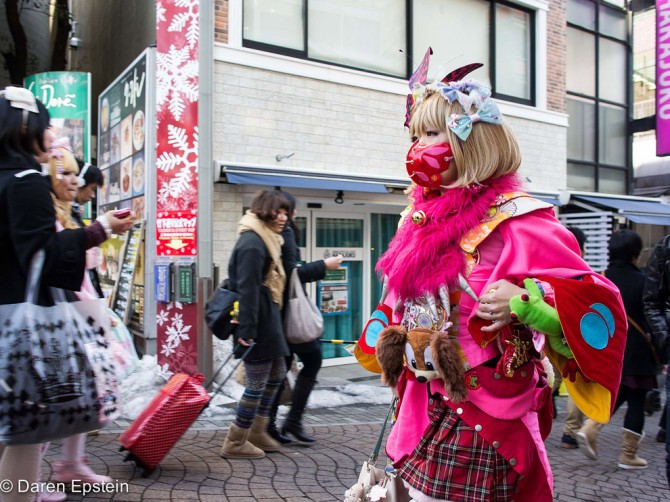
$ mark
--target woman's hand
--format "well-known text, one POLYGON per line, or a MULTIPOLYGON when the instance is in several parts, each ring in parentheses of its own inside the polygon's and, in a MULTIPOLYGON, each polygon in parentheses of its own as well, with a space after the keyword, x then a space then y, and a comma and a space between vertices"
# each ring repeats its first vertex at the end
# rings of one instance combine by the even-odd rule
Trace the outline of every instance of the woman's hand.
POLYGON ((132 228, 134 224, 135 220, 135 214, 131 211, 130 215, 122 219, 115 216, 116 210, 112 210, 107 212, 103 215, 107 220, 114 234, 122 234, 126 232, 132 228))
POLYGON ((327 270, 335 270, 339 268, 344 258, 340 255, 336 255, 338 256, 331 257, 324 260, 326 267, 327 270))
POLYGON ((515 296, 524 294, 528 294, 528 291, 505 280, 499 280, 489 285, 486 293, 480 297, 480 304, 475 313, 480 318, 491 321, 491 326, 480 328, 485 332, 494 332, 513 321, 509 314, 511 310, 509 304, 510 299, 515 296))
POLYGON ((250 340, 239 338, 238 340, 239 344, 243 346, 248 347, 253 343, 252 340, 250 340))

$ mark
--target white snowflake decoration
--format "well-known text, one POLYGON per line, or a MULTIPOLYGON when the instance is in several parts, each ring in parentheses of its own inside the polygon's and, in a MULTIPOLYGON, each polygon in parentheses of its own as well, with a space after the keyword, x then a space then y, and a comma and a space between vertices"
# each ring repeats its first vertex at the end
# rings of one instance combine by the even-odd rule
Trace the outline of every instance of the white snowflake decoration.
POLYGON ((157 23, 161 22, 166 21, 166 17, 165 16, 166 10, 162 3, 163 2, 157 2, 156 5, 156 15, 157 23))
POLYGON ((192 191, 192 181, 197 173, 198 146, 199 132, 196 126, 190 142, 185 128, 169 124, 168 129, 168 143, 176 149, 177 153, 165 152, 156 160, 156 169, 166 173, 178 169, 168 181, 163 181, 159 189, 158 199, 162 204, 166 204, 170 198, 179 198, 192 191))
MULTIPOLYGON (((166 328, 166 337, 164 343, 160 346, 160 351, 166 358, 175 353, 178 347, 185 341, 190 340, 189 333, 192 327, 191 325, 184 325, 183 314, 175 311, 173 316, 169 318, 168 310, 177 306, 175 303, 170 303, 166 310, 162 310, 158 315, 159 322, 161 326, 169 321, 170 323, 166 328)), ((177 307, 181 309, 181 303, 177 307)))
POLYGON ((175 3, 176 6, 188 9, 187 11, 178 13, 174 16, 167 31, 176 32, 180 32, 185 31, 185 36, 188 42, 190 50, 194 48, 198 42, 199 38, 199 14, 197 10, 198 4, 197 0, 176 0, 175 3))
POLYGON ((174 372, 170 370, 169 364, 165 363, 165 364, 160 365, 157 370, 157 373, 159 376, 167 381, 174 375, 174 372))
POLYGON ((157 319, 156 321, 159 326, 163 326, 163 324, 167 322, 168 318, 168 312, 166 311, 161 311, 157 313, 157 319))
POLYGON ((159 110, 163 110, 165 104, 175 120, 179 121, 186 106, 186 102, 192 103, 197 101, 199 88, 198 82, 199 66, 197 59, 191 59, 189 46, 178 49, 172 44, 167 53, 157 53, 156 62, 156 79, 157 105, 159 110))

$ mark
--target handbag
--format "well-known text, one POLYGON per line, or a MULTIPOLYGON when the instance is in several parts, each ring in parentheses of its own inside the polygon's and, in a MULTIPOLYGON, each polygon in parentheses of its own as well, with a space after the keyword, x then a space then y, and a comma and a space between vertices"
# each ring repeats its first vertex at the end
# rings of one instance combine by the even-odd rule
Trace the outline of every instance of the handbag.
POLYGON ((108 309, 107 314, 109 315, 111 324, 109 333, 108 342, 115 361, 116 369, 116 375, 118 380, 123 380, 138 367, 140 360, 134 345, 133 337, 127 327, 116 313, 112 309, 108 309))
POLYGON ((369 458, 364 462, 359 475, 358 482, 345 492, 344 502, 370 502, 374 501, 395 502, 409 502, 411 499, 408 492, 394 468, 388 462, 385 469, 377 468, 376 464, 388 421, 396 406, 398 400, 396 396, 392 402, 381 430, 375 447, 369 458))
POLYGON ((641 328, 640 325, 629 316, 627 314, 627 319, 630 324, 641 334, 650 348, 654 361, 656 365, 660 364, 660 360, 658 356, 652 335, 641 328))
POLYGON ((206 323, 214 335, 221 340, 226 340, 234 333, 239 323, 239 293, 230 290, 227 278, 214 292, 206 304, 205 309, 205 317, 206 323))
POLYGON ((309 342, 317 339, 321 337, 323 333, 323 318, 321 313, 316 304, 309 299, 306 295, 299 277, 297 268, 293 268, 289 284, 288 299, 285 311, 284 322, 284 328, 286 337, 289 343, 297 344, 309 342))
POLYGON ((105 336, 109 320, 103 299, 66 302, 63 290, 52 288, 51 292, 56 304, 49 307, 37 305, 38 287, 44 261, 44 251, 39 251, 33 258, 29 272, 25 302, 20 304, 0 305, 0 318, 4 319, 0 327, 0 442, 10 445, 41 443, 101 428, 120 414, 117 404, 119 396, 113 360, 105 336))

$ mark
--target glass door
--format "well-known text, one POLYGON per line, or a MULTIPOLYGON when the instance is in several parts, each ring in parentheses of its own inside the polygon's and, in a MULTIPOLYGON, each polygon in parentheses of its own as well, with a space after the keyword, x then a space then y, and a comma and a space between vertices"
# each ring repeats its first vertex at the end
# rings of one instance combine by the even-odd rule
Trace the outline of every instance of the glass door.
MULTIPOLYGON (((297 238, 303 260, 308 261, 323 259, 339 254, 343 256, 342 268, 335 271, 328 271, 325 279, 309 286, 308 291, 321 310, 324 318, 324 340, 357 340, 362 331, 362 319, 369 312, 363 312, 363 306, 369 303, 367 291, 369 270, 369 264, 364 250, 368 247, 367 238, 368 215, 341 213, 312 210, 301 211, 296 223, 299 229, 297 238)), ((351 355, 341 345, 323 344, 323 353, 324 359, 347 357, 351 355)))

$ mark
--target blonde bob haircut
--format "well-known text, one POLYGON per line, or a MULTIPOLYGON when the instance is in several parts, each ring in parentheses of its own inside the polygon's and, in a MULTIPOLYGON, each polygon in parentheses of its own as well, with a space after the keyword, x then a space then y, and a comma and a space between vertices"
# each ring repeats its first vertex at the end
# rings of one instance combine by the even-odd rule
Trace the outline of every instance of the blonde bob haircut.
MULTIPOLYGON (((457 176, 456 180, 450 184, 449 188, 480 184, 490 179, 494 179, 517 171, 521 162, 520 149, 512 131, 506 124, 494 124, 479 122, 472 125, 472 130, 466 141, 461 141, 446 125, 452 114, 466 114, 461 105, 456 101, 451 103, 436 92, 429 93, 428 89, 425 98, 413 108, 410 125, 410 137, 419 137, 430 131, 439 131, 445 133, 453 152, 457 176)), ((470 113, 474 113, 474 106, 470 113)))

